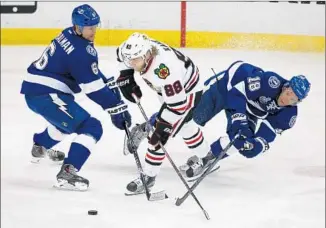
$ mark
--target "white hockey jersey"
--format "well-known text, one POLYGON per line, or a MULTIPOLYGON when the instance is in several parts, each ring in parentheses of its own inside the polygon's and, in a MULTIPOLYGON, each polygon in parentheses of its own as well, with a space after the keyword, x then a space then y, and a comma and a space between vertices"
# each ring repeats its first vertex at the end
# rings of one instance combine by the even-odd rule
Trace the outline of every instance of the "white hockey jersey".
MULTIPOLYGON (((155 40, 151 40, 151 44, 158 50, 158 54, 154 58, 150 60, 145 71, 139 73, 143 79, 160 97, 162 104, 159 115, 160 118, 173 125, 186 115, 194 107, 196 98, 196 92, 202 91, 202 87, 199 82, 200 80, 198 67, 188 57, 183 55, 182 53, 175 49, 155 40)), ((123 56, 121 52, 121 48, 118 48, 117 53, 119 59, 123 61, 123 56)), ((120 70, 125 70, 130 68, 122 62, 120 64, 120 70)), ((121 44, 121 47, 125 44, 121 44)))

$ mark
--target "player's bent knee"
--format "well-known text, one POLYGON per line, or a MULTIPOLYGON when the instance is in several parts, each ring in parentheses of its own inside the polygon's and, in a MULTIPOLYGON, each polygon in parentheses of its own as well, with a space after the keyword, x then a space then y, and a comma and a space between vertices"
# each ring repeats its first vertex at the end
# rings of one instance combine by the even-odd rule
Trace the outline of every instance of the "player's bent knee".
POLYGON ((80 125, 80 126, 76 131, 77 134, 81 134, 90 135, 97 141, 99 141, 101 138, 103 134, 103 130, 102 125, 100 121, 92 117, 90 117, 80 125))

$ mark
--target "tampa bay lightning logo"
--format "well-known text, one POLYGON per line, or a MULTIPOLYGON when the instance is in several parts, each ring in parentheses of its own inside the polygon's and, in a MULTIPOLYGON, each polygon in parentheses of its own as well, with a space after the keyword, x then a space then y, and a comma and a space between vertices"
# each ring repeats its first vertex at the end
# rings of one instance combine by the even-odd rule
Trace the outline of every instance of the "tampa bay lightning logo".
POLYGON ((269 103, 266 107, 268 111, 271 111, 279 109, 279 108, 276 104, 275 100, 273 100, 273 101, 269 103))
POLYGON ((259 97, 259 100, 261 104, 265 104, 269 102, 270 100, 271 102, 271 98, 269 97, 268 97, 263 96, 259 97))
POLYGON ((95 49, 90 45, 89 44, 86 48, 87 52, 91 55, 95 57, 96 57, 97 53, 95 49))
POLYGON ((280 85, 280 80, 275 76, 271 76, 268 80, 269 85, 271 88, 275 88, 274 89, 279 87, 280 85))

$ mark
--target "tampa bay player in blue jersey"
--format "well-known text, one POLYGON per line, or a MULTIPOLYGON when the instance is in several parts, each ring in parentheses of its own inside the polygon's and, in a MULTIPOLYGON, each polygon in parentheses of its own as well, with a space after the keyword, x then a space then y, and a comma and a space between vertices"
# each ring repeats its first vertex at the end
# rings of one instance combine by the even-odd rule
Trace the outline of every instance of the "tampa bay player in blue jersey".
POLYGON ((93 101, 99 105, 110 114, 112 122, 117 128, 123 130, 125 125, 131 126, 131 116, 127 110, 127 106, 121 99, 118 89, 110 89, 107 85, 108 80, 101 72, 98 67, 98 56, 93 43, 97 28, 100 22, 100 17, 91 6, 84 4, 75 8, 72 13, 72 22, 73 26, 65 29, 56 37, 44 51, 41 57, 30 65, 27 69, 28 73, 22 84, 21 93, 25 95, 26 102, 29 108, 46 119, 51 124, 42 133, 34 134, 33 141, 32 156, 38 160, 47 154, 53 160, 63 160, 63 165, 57 176, 55 187, 72 190, 87 190, 90 182, 77 174, 88 158, 94 146, 100 139, 103 132, 101 123, 74 101, 74 94, 82 91, 93 101), (51 150, 53 146, 63 140, 65 136, 72 133, 78 134, 71 143, 67 158, 63 152, 51 150))
POLYGON ((194 119, 197 124, 204 126, 215 116, 219 113, 224 110, 228 121, 226 130, 227 136, 221 137, 211 145, 211 151, 206 157, 202 158, 194 156, 189 158, 185 165, 181 166, 180 169, 187 178, 192 179, 198 177, 208 166, 212 162, 214 158, 218 157, 227 144, 240 132, 240 137, 236 139, 233 145, 222 158, 223 159, 237 152, 248 158, 252 158, 267 151, 277 135, 293 127, 297 117, 298 109, 297 104, 307 96, 310 89, 310 84, 304 75, 293 76, 289 81, 273 71, 266 71, 254 65, 242 61, 238 61, 230 65, 228 69, 217 74, 208 79, 205 83, 206 88, 201 100, 194 112, 194 119))

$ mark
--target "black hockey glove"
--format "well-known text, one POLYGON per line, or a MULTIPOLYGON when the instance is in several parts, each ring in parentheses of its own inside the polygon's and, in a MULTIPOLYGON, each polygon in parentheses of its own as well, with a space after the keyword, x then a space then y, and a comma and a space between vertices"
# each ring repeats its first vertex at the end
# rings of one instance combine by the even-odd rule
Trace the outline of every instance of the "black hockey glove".
POLYGON ((129 70, 124 70, 120 72, 120 75, 117 80, 117 83, 124 97, 131 102, 136 103, 136 102, 133 97, 132 94, 136 95, 139 100, 142 96, 142 93, 140 88, 135 81, 134 78, 133 73, 134 75, 134 70, 132 69, 127 69, 129 70))
POLYGON ((155 125, 155 130, 149 139, 149 144, 150 144, 157 150, 161 148, 159 144, 160 141, 163 145, 165 145, 169 137, 172 132, 172 125, 162 120, 156 120, 155 125))

